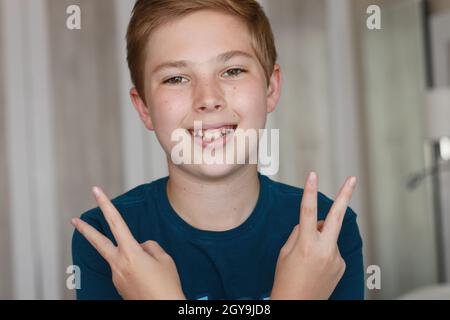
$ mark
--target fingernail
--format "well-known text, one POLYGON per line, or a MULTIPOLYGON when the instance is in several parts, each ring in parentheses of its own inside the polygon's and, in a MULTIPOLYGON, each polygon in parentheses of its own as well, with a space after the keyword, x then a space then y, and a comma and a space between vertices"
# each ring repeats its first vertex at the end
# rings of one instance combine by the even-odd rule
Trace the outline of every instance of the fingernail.
POLYGON ((76 226, 77 222, 76 218, 72 218, 71 220, 71 224, 74 226, 76 226))
POLYGON ((315 172, 310 172, 309 176, 308 177, 308 181, 311 186, 315 186, 317 181, 317 176, 315 172))
POLYGON ((348 182, 350 187, 353 188, 356 186, 356 178, 357 177, 353 176, 349 178, 349 182, 348 182))
POLYGON ((100 189, 96 186, 95 185, 92 189, 93 194, 97 197, 100 195, 100 189))

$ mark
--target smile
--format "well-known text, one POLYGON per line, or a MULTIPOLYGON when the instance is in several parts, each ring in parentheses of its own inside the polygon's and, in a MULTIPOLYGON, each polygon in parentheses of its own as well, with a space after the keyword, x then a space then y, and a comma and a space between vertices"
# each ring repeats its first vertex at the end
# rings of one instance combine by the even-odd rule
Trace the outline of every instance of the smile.
POLYGON ((196 126, 193 128, 188 129, 189 133, 196 139, 193 140, 201 141, 202 146, 204 147, 212 143, 217 140, 222 140, 222 142, 225 142, 225 138, 233 134, 238 125, 232 124, 221 124, 219 125, 214 125, 196 126))

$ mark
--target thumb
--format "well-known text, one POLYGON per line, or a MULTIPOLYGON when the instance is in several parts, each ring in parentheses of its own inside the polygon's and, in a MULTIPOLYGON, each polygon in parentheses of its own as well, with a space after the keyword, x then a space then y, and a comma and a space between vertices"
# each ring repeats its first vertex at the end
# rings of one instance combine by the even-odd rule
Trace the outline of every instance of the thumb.
POLYGON ((157 242, 153 240, 149 240, 145 242, 140 244, 143 250, 149 254, 155 257, 162 256, 160 255, 165 254, 165 252, 163 248, 157 242))

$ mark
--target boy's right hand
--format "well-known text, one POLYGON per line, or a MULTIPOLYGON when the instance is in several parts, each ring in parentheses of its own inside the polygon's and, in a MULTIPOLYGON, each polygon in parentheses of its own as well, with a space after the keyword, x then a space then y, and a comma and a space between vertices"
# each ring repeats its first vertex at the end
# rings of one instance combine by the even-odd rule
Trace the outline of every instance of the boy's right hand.
POLYGON ((77 229, 91 244, 108 263, 111 267, 113 284, 123 299, 178 300, 185 300, 186 298, 183 292, 176 266, 173 260, 156 241, 150 240, 140 244, 135 239, 120 214, 105 194, 98 188, 94 188, 95 197, 117 243, 117 247, 108 238, 84 221, 78 218, 73 219, 72 223, 77 229))
POLYGON ((328 299, 343 275, 345 270, 345 263, 339 252, 337 241, 348 204, 350 200, 356 184, 356 177, 348 177, 331 208, 323 225, 318 226, 317 215, 317 177, 315 173, 310 173, 305 186, 300 211, 300 223, 296 225, 280 252, 277 263, 273 288, 271 294, 271 300, 282 299, 288 300, 313 299, 328 299))

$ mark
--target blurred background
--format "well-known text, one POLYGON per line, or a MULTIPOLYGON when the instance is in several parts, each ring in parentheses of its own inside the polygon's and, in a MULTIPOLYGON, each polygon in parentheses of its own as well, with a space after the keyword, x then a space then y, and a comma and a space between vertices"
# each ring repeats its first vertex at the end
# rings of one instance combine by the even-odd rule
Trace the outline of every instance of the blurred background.
MULTIPOLYGON (((420 297, 450 298, 450 189, 450 0, 266 0, 261 2, 272 24, 283 75, 282 97, 277 110, 269 116, 268 128, 280 128, 280 170, 273 179, 302 187, 308 171, 318 171, 321 191, 333 199, 346 175, 356 175, 360 182, 350 205, 357 213, 364 244, 365 266, 380 266, 382 287, 365 291, 367 299, 390 299, 420 297), (366 12, 371 4, 381 8, 381 30, 368 28, 367 21, 373 12, 366 12)), ((71 239, 73 230, 69 219, 95 206, 90 190, 92 185, 101 185, 112 198, 137 185, 148 182, 167 174, 164 155, 153 133, 145 130, 129 100, 130 81, 127 67, 124 36, 134 0, 0 0, 0 299, 74 299, 74 292, 66 287, 67 269, 71 262, 71 239), (81 30, 69 30, 66 26, 69 5, 78 5, 81 10, 81 30)))

